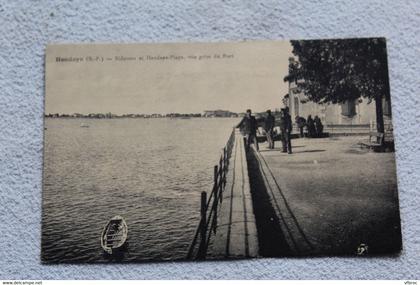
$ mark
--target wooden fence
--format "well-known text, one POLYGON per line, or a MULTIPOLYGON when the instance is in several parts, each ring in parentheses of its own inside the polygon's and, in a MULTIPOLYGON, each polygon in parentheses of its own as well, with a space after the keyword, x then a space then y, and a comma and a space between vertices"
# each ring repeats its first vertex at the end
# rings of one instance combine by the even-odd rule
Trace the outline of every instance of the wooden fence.
POLYGON ((229 159, 231 156, 235 138, 235 130, 234 128, 225 146, 222 150, 222 153, 219 160, 219 164, 214 166, 214 178, 212 190, 208 198, 207 197, 207 192, 203 191, 201 194, 201 207, 200 211, 201 215, 200 221, 191 244, 187 255, 187 259, 204 259, 206 256, 208 246, 212 235, 216 233, 218 212, 219 204, 222 202, 224 189, 226 184, 226 176, 229 166, 229 159))

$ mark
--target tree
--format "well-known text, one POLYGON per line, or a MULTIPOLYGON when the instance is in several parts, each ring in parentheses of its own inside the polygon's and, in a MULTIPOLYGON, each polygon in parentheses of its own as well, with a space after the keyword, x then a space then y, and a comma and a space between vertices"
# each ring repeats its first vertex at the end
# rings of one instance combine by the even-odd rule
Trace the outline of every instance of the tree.
POLYGON ((356 100, 362 97, 375 102, 376 106, 377 132, 384 132, 384 125, 382 103, 382 99, 390 100, 386 43, 384 38, 320 40, 309 40, 291 41, 293 53, 298 59, 289 61, 289 75, 284 78, 285 81, 295 81, 299 89, 312 101, 319 103, 343 103, 350 100, 356 100))

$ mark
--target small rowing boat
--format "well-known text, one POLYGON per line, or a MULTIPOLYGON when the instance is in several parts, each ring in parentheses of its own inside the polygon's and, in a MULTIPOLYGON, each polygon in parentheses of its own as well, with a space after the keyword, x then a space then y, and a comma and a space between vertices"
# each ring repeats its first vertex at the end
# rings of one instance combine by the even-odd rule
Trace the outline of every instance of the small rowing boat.
POLYGON ((128 232, 128 228, 126 222, 121 216, 117 215, 108 221, 107 225, 104 228, 101 237, 101 245, 104 251, 109 254, 112 254, 122 248, 126 241, 128 232))

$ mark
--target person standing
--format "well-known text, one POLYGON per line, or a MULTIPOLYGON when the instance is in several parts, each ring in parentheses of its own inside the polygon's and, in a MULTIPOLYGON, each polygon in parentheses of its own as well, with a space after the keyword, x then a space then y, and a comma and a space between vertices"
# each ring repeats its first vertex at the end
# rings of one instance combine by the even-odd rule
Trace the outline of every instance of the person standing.
POLYGON ((296 116, 295 121, 296 124, 299 129, 301 139, 302 138, 304 137, 304 127, 306 126, 306 122, 305 118, 298 116, 296 116))
POLYGON ((315 128, 314 121, 311 116, 310 114, 307 119, 307 126, 308 136, 310 137, 314 137, 315 135, 315 128))
POLYGON ((323 133, 323 125, 319 117, 317 116, 314 117, 314 122, 316 134, 317 137, 321 137, 323 133))
POLYGON ((252 143, 254 143, 256 150, 259 151, 259 148, 257 139, 256 135, 257 127, 257 122, 255 116, 251 116, 252 112, 249 108, 245 115, 238 125, 237 124, 236 128, 241 128, 241 132, 244 134, 246 142, 246 151, 249 151, 250 145, 252 143))
POLYGON ((286 109, 282 109, 281 116, 280 125, 282 140, 282 152, 290 154, 292 154, 291 136, 292 126, 292 122, 291 117, 288 111, 288 108, 284 108, 286 109))
POLYGON ((267 110, 267 116, 265 119, 265 128, 268 145, 269 149, 274 149, 273 130, 274 130, 275 120, 274 116, 271 114, 271 110, 267 110))

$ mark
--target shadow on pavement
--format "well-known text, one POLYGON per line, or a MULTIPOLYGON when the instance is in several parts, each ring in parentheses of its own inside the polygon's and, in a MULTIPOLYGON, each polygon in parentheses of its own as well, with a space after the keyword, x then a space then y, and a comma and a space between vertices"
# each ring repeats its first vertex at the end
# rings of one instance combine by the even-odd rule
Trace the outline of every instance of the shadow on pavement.
POLYGON ((247 153, 248 171, 250 180, 252 197, 254 212, 256 220, 259 246, 259 255, 266 257, 286 256, 291 255, 291 250, 285 238, 280 226, 280 222, 270 201, 270 197, 263 181, 261 171, 257 159, 252 151, 247 153))
MULTIPOLYGON (((327 150, 306 150, 304 151, 293 151, 293 153, 311 153, 320 152, 324 152, 327 150)), ((293 150, 293 147, 292 148, 293 150)))

